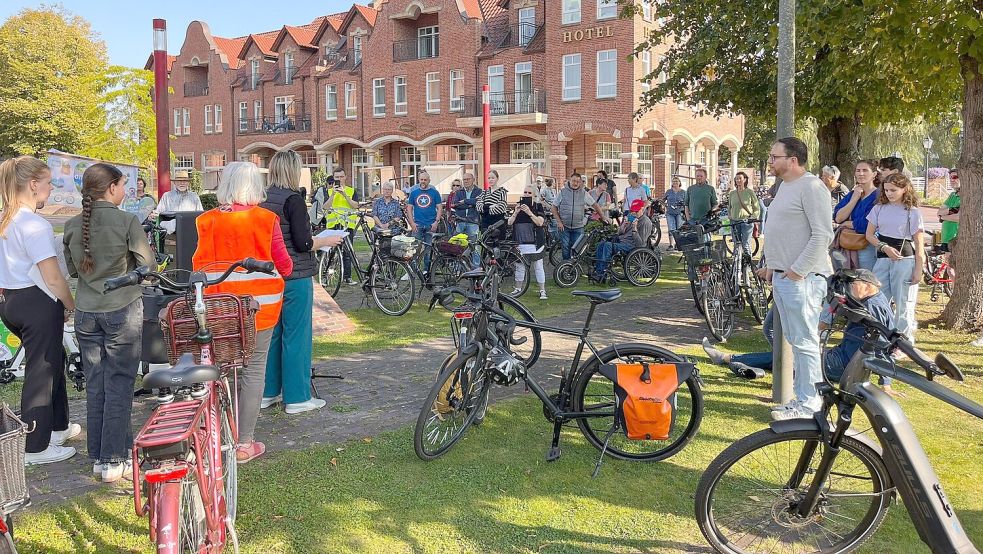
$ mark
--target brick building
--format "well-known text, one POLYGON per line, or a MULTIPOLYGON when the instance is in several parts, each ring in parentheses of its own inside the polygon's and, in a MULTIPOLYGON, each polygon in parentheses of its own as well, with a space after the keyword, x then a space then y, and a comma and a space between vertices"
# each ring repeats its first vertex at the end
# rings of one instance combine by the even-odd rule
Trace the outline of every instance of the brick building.
POLYGON ((531 163, 537 172, 561 178, 576 170, 590 173, 601 167, 616 175, 636 171, 661 191, 672 173, 690 174, 698 164, 715 173, 734 167, 743 138, 743 117, 701 118, 686 106, 666 101, 636 120, 640 95, 648 85, 640 80, 658 62, 659 50, 630 55, 657 19, 648 11, 632 20, 617 18, 617 3, 598 0, 380 0, 372 7, 355 5, 347 12, 320 17, 309 23, 230 39, 213 36, 204 22, 190 23, 179 54, 170 59, 172 150, 176 156, 175 169, 213 170, 236 158, 265 165, 276 149, 296 149, 307 166, 330 168, 341 164, 365 193, 369 178, 362 168, 391 165, 397 174, 412 178, 417 168, 429 164, 482 167, 481 86, 488 83, 491 91, 491 163, 531 163))

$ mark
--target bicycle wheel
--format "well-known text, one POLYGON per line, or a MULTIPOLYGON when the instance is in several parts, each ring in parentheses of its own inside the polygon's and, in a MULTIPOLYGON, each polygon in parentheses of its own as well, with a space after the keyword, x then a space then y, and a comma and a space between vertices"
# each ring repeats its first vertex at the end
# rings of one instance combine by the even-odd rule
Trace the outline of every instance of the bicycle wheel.
POLYGON ((336 249, 332 249, 328 252, 320 252, 318 264, 318 282, 332 297, 336 296, 340 288, 343 277, 342 255, 336 249))
POLYGON ((476 352, 465 356, 457 356, 438 377, 427 396, 417 420, 414 435, 414 449, 419 458, 426 461, 435 459, 442 455, 457 442, 479 414, 482 401, 490 382, 484 367, 484 359, 476 352))
POLYGON ((752 267, 748 263, 744 263, 743 270, 744 294, 748 305, 755 319, 759 323, 763 323, 769 307, 769 297, 765 282, 756 275, 752 267))
POLYGON ((548 248, 548 255, 550 264, 554 267, 556 267, 562 263, 562 245, 558 242, 552 242, 548 248))
POLYGON ((9 532, 7 533, 0 534, 0 554, 16 554, 17 552, 13 543, 12 534, 9 532))
MULTIPOLYGON (((513 334, 514 338, 526 337, 526 341, 520 345, 509 345, 509 350, 523 360, 528 370, 538 361, 542 351, 542 337, 540 331, 516 326, 513 334)), ((516 299, 505 295, 500 294, 498 300, 498 307, 518 321, 536 322, 533 313, 516 299)), ((489 315, 493 322, 498 319, 493 315, 489 315)))
POLYGON ((467 271, 467 264, 462 260, 458 258, 433 255, 429 272, 432 285, 436 287, 447 287, 452 286, 458 282, 461 275, 467 271))
POLYGON ((706 276, 705 287, 705 293, 702 297, 702 313, 712 336, 718 341, 724 341, 730 336, 733 330, 733 322, 734 316, 733 312, 727 309, 726 304, 729 297, 726 284, 721 274, 716 269, 712 269, 706 276))
POLYGON ((409 310, 415 298, 415 287, 410 268, 405 262, 393 259, 386 259, 378 261, 371 271, 369 279, 372 298, 377 306, 383 313, 393 316, 401 316, 409 310))
POLYGON ((555 282, 559 287, 566 288, 574 286, 581 276, 581 269, 579 263, 573 260, 570 260, 562 263, 554 269, 553 277, 555 282))
POLYGON ((823 485, 815 511, 806 518, 798 517, 793 510, 810 486, 825 446, 819 430, 805 430, 781 433, 766 429, 748 436, 729 446, 711 463, 700 479, 696 493, 696 517, 703 535, 718 552, 732 553, 821 551, 825 553, 847 552, 856 549, 874 533, 887 513, 893 493, 890 477, 879 455, 863 443, 849 436, 844 437, 838 454, 823 485), (797 470, 798 464, 803 462, 808 465, 797 470))
POLYGON ((637 248, 628 253, 624 261, 624 272, 627 279, 632 285, 640 287, 646 287, 655 283, 659 276, 661 271, 661 262, 652 250, 644 248, 637 248))
POLYGON ((525 294, 529 287, 533 277, 530 265, 516 248, 510 248, 501 252, 501 256, 497 261, 501 278, 500 291, 508 291, 508 295, 518 298, 525 294), (517 268, 520 263, 523 268, 523 275, 524 277, 522 281, 517 280, 517 268), (517 291, 513 295, 512 291, 517 291))
POLYGON ((690 281, 691 295, 697 309, 701 315, 705 312, 703 305, 703 286, 692 280, 690 281))
POLYGON ((223 480, 227 517, 234 524, 237 515, 238 493, 238 465, 236 455, 237 439, 232 420, 231 405, 226 410, 223 406, 221 414, 222 433, 221 438, 223 480))
POLYGON ((649 248, 652 250, 656 250, 661 242, 662 236, 662 231, 658 217, 657 219, 653 219, 653 229, 648 241, 649 248))
POLYGON ((193 466, 182 480, 165 482, 158 486, 158 503, 156 525, 156 539, 158 543, 166 537, 173 537, 174 530, 177 530, 177 542, 182 552, 200 552, 205 547, 208 533, 206 515, 196 471, 193 466))
MULTIPOLYGON (((573 411, 600 414, 594 417, 578 419, 577 424, 587 440, 596 448, 601 449, 609 431, 615 423, 614 416, 616 399, 612 382, 599 373, 599 365, 616 362, 653 364, 683 362, 683 358, 665 349, 640 343, 631 343, 610 347, 600 352, 598 357, 592 357, 580 370, 571 393, 573 411)), ((665 459, 679 452, 695 435, 699 428, 703 417, 703 395, 699 377, 695 373, 682 384, 674 395, 674 417, 669 436, 666 440, 637 441, 628 439, 622 431, 615 431, 608 443, 606 453, 614 458, 637 461, 656 461, 665 459)))

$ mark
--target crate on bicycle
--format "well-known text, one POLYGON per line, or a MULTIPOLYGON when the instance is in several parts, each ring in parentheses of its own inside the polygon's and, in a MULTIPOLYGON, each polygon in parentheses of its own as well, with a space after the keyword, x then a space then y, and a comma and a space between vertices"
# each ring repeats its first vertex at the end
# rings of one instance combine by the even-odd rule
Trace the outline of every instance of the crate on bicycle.
MULTIPOLYGON (((222 367, 233 366, 242 367, 255 350, 255 317, 260 305, 252 296, 220 293, 205 295, 206 321, 213 340, 212 347, 212 358, 215 365, 222 367)), ((197 321, 194 314, 194 299, 178 298, 170 303, 161 311, 160 324, 164 336, 169 362, 175 364, 182 353, 190 352, 200 361, 201 347, 195 339, 198 329, 197 321)))
POLYGON ((382 236, 379 240, 380 255, 385 258, 391 258, 405 260, 410 260, 414 258, 419 250, 420 246, 420 242, 414 237, 406 235, 398 235, 394 236, 382 236))

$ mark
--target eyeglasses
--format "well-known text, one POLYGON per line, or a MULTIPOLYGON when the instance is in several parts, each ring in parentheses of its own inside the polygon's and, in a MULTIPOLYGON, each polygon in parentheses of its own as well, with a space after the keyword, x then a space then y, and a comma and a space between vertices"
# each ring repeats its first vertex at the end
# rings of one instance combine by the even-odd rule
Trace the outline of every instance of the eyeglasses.
POLYGON ((785 155, 780 155, 778 156, 769 154, 768 159, 769 161, 773 161, 780 158, 789 158, 793 156, 785 155))

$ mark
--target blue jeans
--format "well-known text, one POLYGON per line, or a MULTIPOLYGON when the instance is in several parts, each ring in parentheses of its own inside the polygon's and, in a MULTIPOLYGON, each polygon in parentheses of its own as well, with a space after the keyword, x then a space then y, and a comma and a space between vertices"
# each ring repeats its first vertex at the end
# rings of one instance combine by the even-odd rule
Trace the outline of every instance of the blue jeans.
POLYGON ((857 252, 858 258, 858 267, 864 269, 873 270, 877 259, 877 253, 874 245, 868 244, 868 246, 857 252))
POLYGON ((461 221, 456 224, 455 234, 459 234, 463 233, 467 235, 470 246, 471 244, 472 260, 472 267, 477 268, 480 264, 480 259, 478 241, 479 227, 477 223, 470 223, 461 221))
POLYGON ((632 250, 634 246, 623 243, 610 241, 603 241, 598 244, 596 254, 595 275, 600 276, 604 275, 611 260, 616 252, 626 253, 632 250))
POLYGON ((812 272, 800 281, 793 281, 783 273, 775 273, 773 281, 774 302, 782 321, 783 334, 792 347, 794 363, 793 389, 796 399, 808 405, 808 407, 818 409, 821 403, 815 385, 822 381, 821 347, 818 326, 826 292, 826 278, 812 272))
MULTIPOLYGON (((431 230, 431 224, 418 224, 417 229, 414 233, 414 237, 418 239, 423 245, 424 250, 423 271, 429 271, 431 260, 430 251, 429 247, 432 245, 433 239, 433 233, 431 230)), ((415 263, 419 264, 418 259, 415 263)))
POLYGON ((282 393, 283 404, 303 403, 311 399, 312 323, 311 315, 313 308, 313 280, 309 278, 285 280, 282 309, 279 321, 273 329, 268 356, 266 362, 264 397, 274 397, 282 393))
POLYGON ((141 358, 143 317, 143 302, 141 298, 120 309, 105 313, 77 311, 75 315, 75 329, 86 380, 87 414, 87 446, 89 457, 98 463, 118 463, 130 458, 133 439, 131 421, 134 385, 141 358))
MULTIPOLYGON (((682 225, 684 219, 682 213, 675 214, 671 214, 667 213, 665 216, 666 218, 668 231, 671 232, 679 229, 682 225)), ((672 236, 670 233, 669 237, 670 244, 672 244, 672 236)))
POLYGON ((571 248, 582 235, 584 231, 583 228, 574 229, 569 227, 564 227, 564 229, 559 231, 559 236, 562 247, 562 259, 565 261, 571 259, 571 248))
POLYGON ((896 329, 907 336, 914 343, 914 334, 917 327, 917 321, 915 317, 915 310, 918 292, 918 283, 911 280, 912 274, 915 268, 915 257, 910 257, 895 261, 888 258, 877 258, 873 271, 882 285, 881 292, 895 304, 896 329))
POLYGON ((733 240, 735 244, 741 244, 746 252, 750 253, 751 251, 750 243, 753 229, 753 224, 749 223, 745 223, 734 223, 732 227, 733 240))

